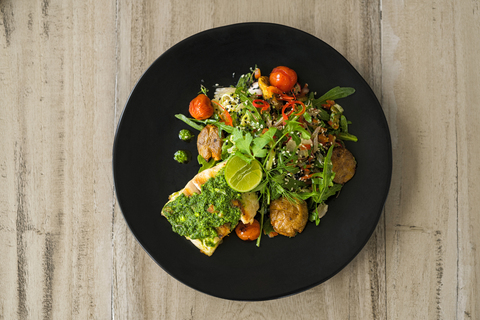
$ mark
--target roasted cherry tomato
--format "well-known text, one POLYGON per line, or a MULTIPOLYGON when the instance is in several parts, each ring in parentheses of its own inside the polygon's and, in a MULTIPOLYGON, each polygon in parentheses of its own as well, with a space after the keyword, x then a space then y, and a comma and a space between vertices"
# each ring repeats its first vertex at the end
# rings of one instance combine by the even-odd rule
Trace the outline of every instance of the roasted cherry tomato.
POLYGON ((189 111, 192 117, 198 120, 204 120, 209 118, 213 115, 214 111, 214 109, 211 103, 211 100, 204 94, 199 94, 198 96, 191 101, 189 107, 189 111))
POLYGON ((269 78, 270 84, 278 88, 284 92, 288 92, 294 87, 297 82, 297 75, 295 71, 287 67, 283 66, 275 67, 270 74, 269 78))
POLYGON ((260 233, 260 223, 256 220, 254 220, 252 224, 245 224, 240 221, 235 230, 238 237, 243 240, 245 241, 250 240, 255 240, 259 237, 260 233))

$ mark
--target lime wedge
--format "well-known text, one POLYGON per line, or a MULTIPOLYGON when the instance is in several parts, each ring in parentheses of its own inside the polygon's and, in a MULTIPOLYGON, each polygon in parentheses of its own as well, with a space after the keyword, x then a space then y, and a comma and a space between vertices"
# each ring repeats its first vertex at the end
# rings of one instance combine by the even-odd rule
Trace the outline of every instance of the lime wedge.
POLYGON ((229 159, 225 167, 225 178, 229 186, 236 191, 241 192, 246 192, 250 191, 259 185, 262 179, 262 169, 260 163, 256 160, 252 160, 250 164, 238 156, 234 156, 230 159, 229 159))

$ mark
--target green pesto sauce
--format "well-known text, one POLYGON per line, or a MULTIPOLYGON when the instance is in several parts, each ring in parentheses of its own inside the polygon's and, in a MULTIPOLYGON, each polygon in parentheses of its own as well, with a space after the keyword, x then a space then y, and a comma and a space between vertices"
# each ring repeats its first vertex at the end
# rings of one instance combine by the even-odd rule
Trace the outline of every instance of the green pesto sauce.
POLYGON ((190 162, 191 156, 188 150, 179 150, 174 154, 174 158, 178 163, 182 163, 182 164, 190 162))
POLYGON ((181 129, 179 133, 179 138, 184 141, 190 141, 194 136, 190 131, 186 129, 181 129))
POLYGON ((233 190, 227 184, 223 172, 214 178, 211 178, 202 186, 201 193, 187 197, 182 193, 174 200, 166 204, 163 210, 166 217, 172 226, 173 231, 180 235, 195 239, 205 240, 205 244, 209 246, 214 246, 213 240, 217 235, 215 228, 230 222, 232 228, 236 225, 240 218, 241 214, 241 210, 237 207, 232 206, 231 201, 235 199, 240 199, 241 194, 233 190), (213 204, 213 213, 207 211, 213 204))

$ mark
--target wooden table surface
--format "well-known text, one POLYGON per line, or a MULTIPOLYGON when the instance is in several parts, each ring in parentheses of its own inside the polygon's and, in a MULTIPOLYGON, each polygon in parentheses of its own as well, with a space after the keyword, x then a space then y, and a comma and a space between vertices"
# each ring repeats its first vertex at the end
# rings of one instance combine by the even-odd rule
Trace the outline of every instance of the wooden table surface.
POLYGON ((304 1, 270 0, 265 1, 109 0, 96 1, 50 0, 0 0, 0 319, 480 319, 480 160, 480 0, 370 0, 304 1), (394 167, 390 192, 378 226, 365 248, 345 269, 328 281, 300 294, 267 302, 242 302, 219 299, 197 292, 167 275, 139 246, 126 225, 117 203, 112 178, 112 147, 116 126, 127 98, 137 79, 160 54, 184 38, 210 28, 245 21, 274 22, 294 27, 312 34, 331 45, 348 59, 372 87, 382 105, 391 130, 394 167))

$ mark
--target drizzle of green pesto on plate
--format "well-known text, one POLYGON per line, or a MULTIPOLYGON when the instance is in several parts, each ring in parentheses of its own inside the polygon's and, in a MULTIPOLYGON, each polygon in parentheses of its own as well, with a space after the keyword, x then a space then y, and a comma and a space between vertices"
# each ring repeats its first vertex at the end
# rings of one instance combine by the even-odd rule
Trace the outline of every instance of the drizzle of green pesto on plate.
POLYGON ((189 162, 191 159, 191 155, 189 151, 187 150, 178 150, 174 155, 174 159, 179 163, 180 163, 184 164, 189 162))
POLYGON ((181 129, 179 133, 179 138, 182 140, 187 142, 191 140, 194 136, 188 129, 181 129))

